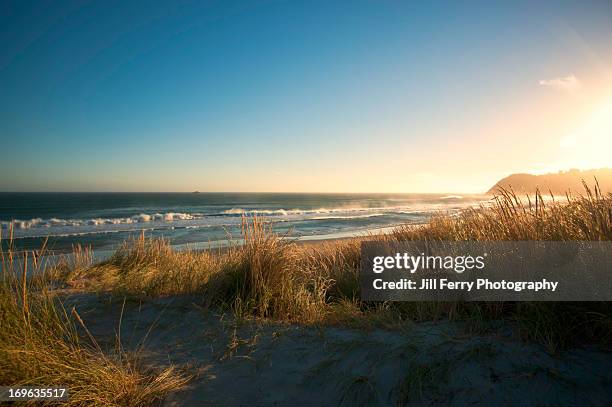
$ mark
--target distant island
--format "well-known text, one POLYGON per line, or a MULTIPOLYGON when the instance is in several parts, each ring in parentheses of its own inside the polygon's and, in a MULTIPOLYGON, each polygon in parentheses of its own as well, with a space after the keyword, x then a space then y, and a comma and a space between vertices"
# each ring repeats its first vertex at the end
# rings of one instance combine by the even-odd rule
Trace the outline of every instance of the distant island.
POLYGON ((567 192, 581 194, 585 191, 582 183, 583 179, 591 188, 595 185, 595 179, 597 179, 603 193, 612 193, 612 168, 602 168, 582 171, 575 169, 553 173, 538 175, 529 174, 525 173, 513 174, 500 180, 491 188, 487 192, 487 194, 493 194, 499 191, 500 188, 510 189, 519 194, 534 194, 538 188, 543 193, 549 193, 549 191, 556 195, 563 195, 567 192))

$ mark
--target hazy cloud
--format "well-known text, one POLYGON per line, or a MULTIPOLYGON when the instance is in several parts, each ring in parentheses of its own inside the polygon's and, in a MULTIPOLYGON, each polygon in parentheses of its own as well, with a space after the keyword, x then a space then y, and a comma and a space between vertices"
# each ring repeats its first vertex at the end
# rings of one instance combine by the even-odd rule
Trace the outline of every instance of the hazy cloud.
POLYGON ((550 79, 545 79, 539 80, 539 85, 549 87, 559 90, 566 91, 575 91, 579 90, 582 86, 581 81, 573 74, 568 76, 550 79))

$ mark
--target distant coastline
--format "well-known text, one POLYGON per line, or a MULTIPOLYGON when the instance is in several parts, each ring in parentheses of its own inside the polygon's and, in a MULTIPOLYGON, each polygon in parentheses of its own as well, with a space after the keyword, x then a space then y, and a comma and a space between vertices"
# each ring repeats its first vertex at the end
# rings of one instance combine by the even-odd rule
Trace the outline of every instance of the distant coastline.
POLYGON ((602 168, 582 171, 574 169, 567 171, 537 175, 523 173, 513 174, 502 179, 487 191, 487 194, 493 194, 497 193, 502 189, 510 189, 519 194, 533 194, 538 190, 543 193, 551 193, 555 195, 564 195, 566 192, 584 194, 584 189, 583 180, 590 188, 594 188, 596 181, 604 194, 608 193, 612 193, 612 168, 602 168))

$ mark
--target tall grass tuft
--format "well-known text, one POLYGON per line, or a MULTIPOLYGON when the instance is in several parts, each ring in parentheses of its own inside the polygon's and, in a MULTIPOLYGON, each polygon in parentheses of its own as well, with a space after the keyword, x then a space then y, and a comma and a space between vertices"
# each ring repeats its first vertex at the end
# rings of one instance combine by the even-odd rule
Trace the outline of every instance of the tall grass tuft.
POLYGON ((66 386, 70 389, 66 405, 135 406, 148 405, 183 386, 187 382, 173 366, 156 372, 140 366, 136 357, 125 352, 119 347, 104 352, 89 332, 75 309, 67 310, 56 296, 50 292, 43 276, 44 268, 37 260, 42 253, 16 255, 12 250, 0 251, 2 266, 2 279, 0 283, 0 384, 15 386, 66 386))
POLYGON ((325 301, 325 294, 329 280, 319 274, 305 272, 300 263, 300 252, 296 248, 296 244, 274 233, 271 225, 261 221, 256 217, 251 220, 243 217, 242 228, 243 245, 232 246, 218 257, 224 260, 207 269, 209 279, 203 291, 208 304, 228 306, 241 315, 250 315, 258 317, 273 318, 289 321, 312 321, 321 319, 325 301))

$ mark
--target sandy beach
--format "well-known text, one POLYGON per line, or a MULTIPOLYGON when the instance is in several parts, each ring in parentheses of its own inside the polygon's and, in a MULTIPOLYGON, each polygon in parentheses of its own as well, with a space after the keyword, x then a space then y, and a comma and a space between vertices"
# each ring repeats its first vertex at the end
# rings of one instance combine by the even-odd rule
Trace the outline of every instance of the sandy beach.
POLYGON ((370 405, 384 406, 397 404, 418 406, 434 404, 457 405, 487 404, 536 406, 547 405, 604 405, 612 399, 612 353, 589 349, 568 350, 552 356, 541 346, 526 343, 514 335, 510 325, 494 334, 480 333, 469 325, 445 321, 407 324, 402 330, 358 329, 317 326, 307 327, 269 322, 236 320, 233 316, 203 310, 197 303, 197 298, 174 297, 142 302, 129 301, 124 305, 119 301, 109 302, 108 297, 86 294, 67 297, 67 303, 76 305, 90 330, 102 344, 111 345, 119 332, 127 349, 139 349, 143 346, 143 362, 158 366, 173 364, 188 366, 197 373, 186 388, 169 396, 162 404, 168 406, 198 406, 203 399, 212 405, 235 406, 297 405, 302 406, 370 405))

